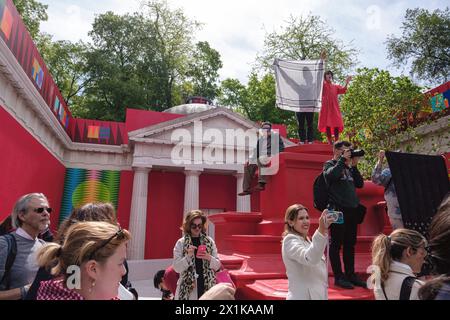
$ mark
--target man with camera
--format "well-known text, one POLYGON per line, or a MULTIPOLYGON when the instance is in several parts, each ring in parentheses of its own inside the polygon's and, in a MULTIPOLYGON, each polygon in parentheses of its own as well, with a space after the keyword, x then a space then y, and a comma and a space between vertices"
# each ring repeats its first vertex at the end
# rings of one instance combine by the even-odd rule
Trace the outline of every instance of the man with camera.
POLYGON ((354 266, 355 248, 357 236, 357 225, 362 222, 366 208, 360 204, 356 192, 356 188, 362 188, 365 183, 357 167, 358 161, 364 154, 364 150, 353 150, 351 143, 344 141, 338 141, 333 145, 334 157, 332 160, 325 162, 323 170, 329 193, 329 209, 342 212, 344 220, 341 224, 335 223, 331 224, 330 233, 331 238, 330 243, 329 256, 335 278, 335 285, 347 289, 353 289, 354 286, 366 287, 366 283, 358 278, 355 273, 354 266), (343 258, 345 270, 345 274, 343 273, 340 259, 340 249, 343 245, 343 258))

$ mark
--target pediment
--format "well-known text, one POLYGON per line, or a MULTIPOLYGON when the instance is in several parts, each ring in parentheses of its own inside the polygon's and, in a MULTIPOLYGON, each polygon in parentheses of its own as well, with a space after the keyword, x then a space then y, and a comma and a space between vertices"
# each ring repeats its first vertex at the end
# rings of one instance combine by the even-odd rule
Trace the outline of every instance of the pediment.
POLYGON ((219 107, 213 109, 179 118, 143 128, 129 133, 129 140, 134 141, 154 143, 156 142, 165 143, 171 143, 173 134, 178 135, 182 132, 189 133, 192 137, 196 136, 200 132, 202 136, 207 132, 215 131, 216 132, 220 131, 225 136, 228 130, 242 130, 244 133, 248 130, 256 130, 259 125, 228 109, 219 107))

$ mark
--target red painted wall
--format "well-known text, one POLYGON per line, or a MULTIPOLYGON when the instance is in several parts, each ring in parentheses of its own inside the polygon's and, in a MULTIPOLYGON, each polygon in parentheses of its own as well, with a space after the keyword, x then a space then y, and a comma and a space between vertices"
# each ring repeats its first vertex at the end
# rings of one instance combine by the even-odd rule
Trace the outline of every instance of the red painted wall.
POLYGON ((132 109, 127 109, 126 116, 126 131, 129 132, 140 129, 163 122, 169 121, 175 119, 186 116, 184 115, 174 114, 144 110, 132 109))
POLYGON ((206 174, 200 174, 200 180, 199 191, 200 195, 199 204, 200 208, 207 209, 224 209, 224 211, 236 211, 236 199, 237 195, 236 186, 236 178, 230 175, 206 174))
POLYGON ((134 173, 133 171, 122 171, 120 177, 119 198, 118 203, 117 218, 122 228, 129 229, 129 222, 131 206, 132 194, 133 185, 134 173))
POLYGON ((154 171, 150 172, 148 188, 147 219, 146 235, 145 259, 164 259, 173 257, 173 248, 176 242, 181 236, 181 232, 180 228, 183 218, 185 178, 184 172, 158 172, 154 171))
POLYGON ((0 106, 0 143, 3 152, 0 158, 1 177, 0 182, 0 221, 10 214, 17 199, 24 194, 35 192, 40 192, 45 194, 48 198, 51 206, 56 211, 51 216, 51 221, 52 229, 57 227, 57 225, 63 190, 65 173, 65 167, 10 115, 4 108, 0 106))

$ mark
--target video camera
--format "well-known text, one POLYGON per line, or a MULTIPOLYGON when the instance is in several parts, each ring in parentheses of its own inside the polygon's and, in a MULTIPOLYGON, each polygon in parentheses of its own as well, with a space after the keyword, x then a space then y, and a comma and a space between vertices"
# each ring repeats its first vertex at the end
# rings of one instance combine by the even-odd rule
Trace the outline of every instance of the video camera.
POLYGON ((355 149, 357 150, 351 149, 350 148, 351 152, 351 158, 359 157, 363 157, 365 155, 365 151, 361 149, 355 149))

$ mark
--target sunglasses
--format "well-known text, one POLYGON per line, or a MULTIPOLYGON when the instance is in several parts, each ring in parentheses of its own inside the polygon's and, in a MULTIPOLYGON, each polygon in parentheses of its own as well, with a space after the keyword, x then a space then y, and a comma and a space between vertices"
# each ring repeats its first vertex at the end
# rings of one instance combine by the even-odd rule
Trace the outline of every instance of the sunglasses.
POLYGON ((120 236, 123 235, 123 229, 119 227, 119 230, 112 236, 106 240, 92 252, 91 253, 89 256, 89 260, 92 260, 96 252, 97 252, 104 247, 109 243, 115 238, 120 236))
POLYGON ((41 214, 45 211, 44 210, 49 213, 53 212, 52 211, 52 208, 41 207, 33 209, 34 212, 41 214))
POLYGON ((203 226, 203 224, 201 223, 199 224, 191 224, 191 229, 201 229, 203 226))

